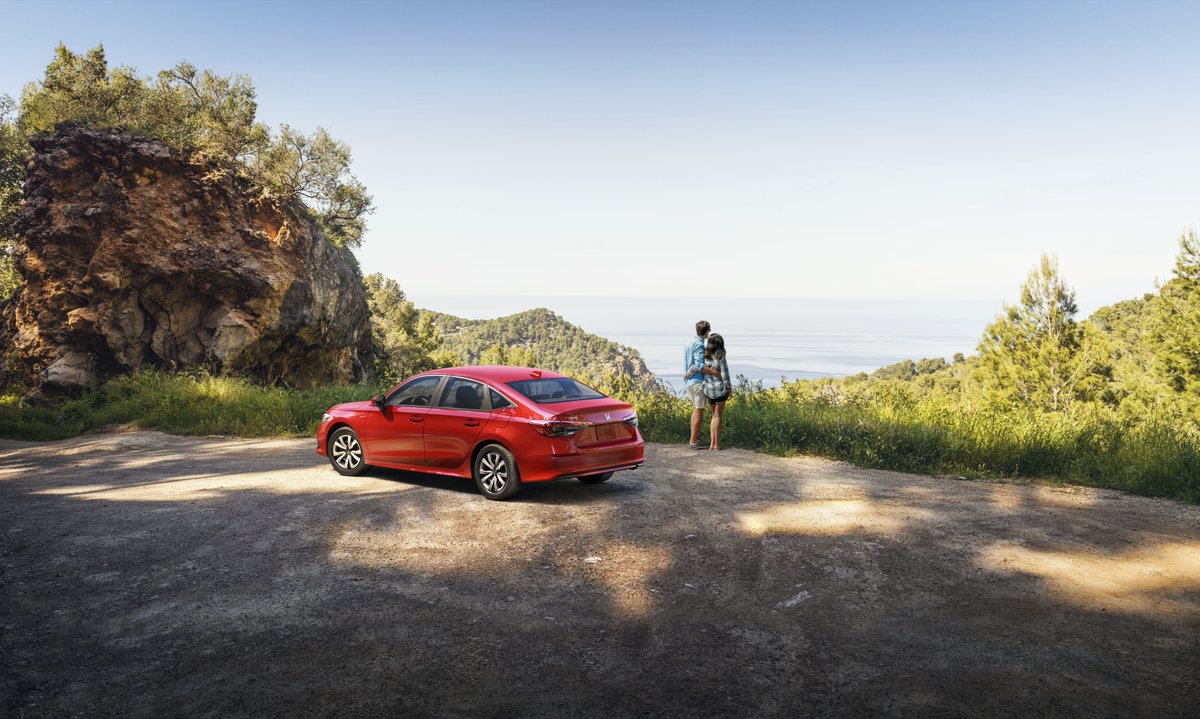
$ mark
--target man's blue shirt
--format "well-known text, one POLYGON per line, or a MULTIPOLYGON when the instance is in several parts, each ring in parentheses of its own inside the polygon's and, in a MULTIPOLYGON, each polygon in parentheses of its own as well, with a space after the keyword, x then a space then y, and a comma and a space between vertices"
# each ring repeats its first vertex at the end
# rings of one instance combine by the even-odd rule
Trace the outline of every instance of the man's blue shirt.
POLYGON ((702 384, 704 380, 704 374, 698 371, 704 364, 704 353, 705 341, 699 337, 695 337, 685 348, 684 367, 684 374, 687 385, 698 384, 702 384))

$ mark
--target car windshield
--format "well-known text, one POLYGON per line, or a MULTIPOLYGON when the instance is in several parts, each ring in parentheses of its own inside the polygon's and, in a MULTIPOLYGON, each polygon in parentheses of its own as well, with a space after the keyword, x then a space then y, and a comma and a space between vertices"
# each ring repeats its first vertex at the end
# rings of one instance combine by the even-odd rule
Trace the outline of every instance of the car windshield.
POLYGON ((517 381, 508 385, 529 399, 539 404, 548 404, 581 400, 603 398, 603 394, 570 378, 546 378, 517 381))

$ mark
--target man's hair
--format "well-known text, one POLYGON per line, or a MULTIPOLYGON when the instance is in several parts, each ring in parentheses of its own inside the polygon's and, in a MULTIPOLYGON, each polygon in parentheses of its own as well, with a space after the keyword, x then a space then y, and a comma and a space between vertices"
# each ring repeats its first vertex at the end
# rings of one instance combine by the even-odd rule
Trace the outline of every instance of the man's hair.
POLYGON ((711 326, 708 321, 701 320, 696 323, 695 327, 697 336, 705 336, 710 332, 711 326))

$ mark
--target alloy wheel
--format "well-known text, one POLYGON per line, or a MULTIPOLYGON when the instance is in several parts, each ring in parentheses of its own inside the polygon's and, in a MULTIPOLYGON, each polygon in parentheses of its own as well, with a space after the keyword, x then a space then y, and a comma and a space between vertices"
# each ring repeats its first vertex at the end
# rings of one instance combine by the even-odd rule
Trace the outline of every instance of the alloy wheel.
POLYGON ((362 448, 356 437, 348 433, 344 433, 335 438, 331 451, 336 465, 345 470, 354 470, 362 461, 362 448))
POLYGON ((486 491, 491 494, 498 494, 507 486, 509 478, 509 470, 506 460, 499 452, 489 451, 482 456, 479 466, 480 481, 486 491))

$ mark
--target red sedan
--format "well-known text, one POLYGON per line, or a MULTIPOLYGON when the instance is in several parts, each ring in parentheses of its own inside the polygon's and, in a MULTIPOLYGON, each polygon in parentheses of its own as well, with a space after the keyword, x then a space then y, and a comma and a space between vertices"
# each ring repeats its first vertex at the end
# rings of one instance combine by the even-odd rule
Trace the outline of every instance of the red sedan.
POLYGON ((521 367, 493 366, 441 369, 419 374, 368 401, 336 405, 324 415, 318 431, 318 454, 328 457, 334 469, 344 475, 359 475, 375 465, 473 479, 484 497, 500 500, 513 496, 523 483, 575 478, 585 483, 605 482, 616 471, 638 468, 643 462, 644 448, 634 407, 601 393, 569 377, 554 372, 521 367))

